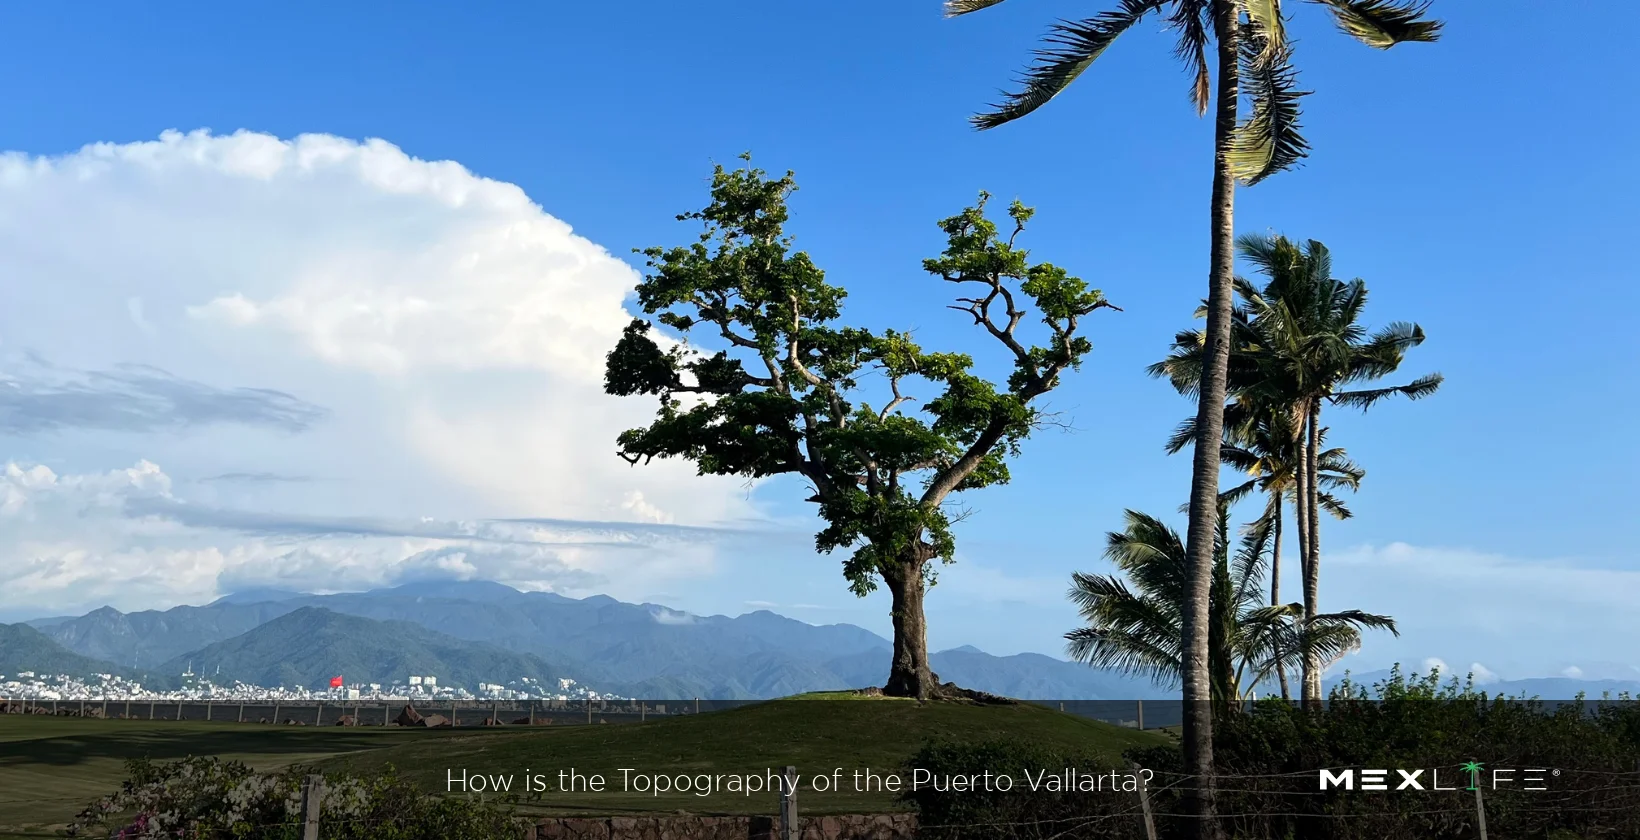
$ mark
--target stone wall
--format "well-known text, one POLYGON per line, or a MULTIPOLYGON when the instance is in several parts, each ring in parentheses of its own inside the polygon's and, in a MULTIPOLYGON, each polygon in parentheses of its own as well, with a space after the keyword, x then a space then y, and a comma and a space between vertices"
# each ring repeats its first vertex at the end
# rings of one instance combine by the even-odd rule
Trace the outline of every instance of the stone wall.
MULTIPOLYGON (((541 818, 528 830, 527 840, 779 840, 776 821, 768 817, 666 816, 659 817, 541 818)), ((799 818, 801 840, 912 840, 917 832, 914 815, 850 815, 799 818)))

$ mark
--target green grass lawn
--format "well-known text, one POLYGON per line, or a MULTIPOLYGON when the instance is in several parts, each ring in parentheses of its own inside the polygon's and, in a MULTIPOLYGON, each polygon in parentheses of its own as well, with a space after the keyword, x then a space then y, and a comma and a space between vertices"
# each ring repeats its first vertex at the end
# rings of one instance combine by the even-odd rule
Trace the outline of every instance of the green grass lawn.
POLYGON ((259 769, 272 770, 295 763, 315 762, 344 754, 385 748, 426 738, 436 731, 386 728, 298 727, 228 723, 116 720, 0 714, 0 838, 49 836, 90 801, 116 790, 125 778, 124 762, 132 757, 181 758, 193 755, 212 755, 239 760, 259 769))
POLYGON ((242 761, 262 771, 311 762, 327 769, 369 770, 391 765, 429 791, 443 791, 449 770, 513 776, 519 792, 525 771, 555 779, 560 769, 603 774, 609 782, 605 793, 548 793, 525 803, 526 810, 565 813, 774 813, 775 794, 655 795, 620 792, 620 767, 656 774, 761 774, 794 764, 803 776, 798 801, 805 813, 875 812, 899 809, 893 793, 853 793, 852 771, 896 772, 914 751, 929 740, 1006 738, 1052 744, 1067 751, 1117 756, 1128 746, 1164 742, 1164 735, 1121 728, 1034 705, 982 706, 835 695, 810 695, 724 711, 631 723, 448 730, 277 726, 251 724, 0 716, 0 840, 51 836, 87 803, 120 787, 128 758, 162 759, 206 755, 242 761), (845 792, 810 791, 812 776, 842 768, 845 792))
POLYGON ((1167 737, 1081 718, 1036 705, 982 706, 948 703, 921 704, 895 699, 862 699, 852 695, 810 695, 697 716, 670 717, 643 723, 488 732, 461 730, 381 750, 353 754, 327 762, 331 767, 369 769, 389 764, 427 789, 443 791, 450 771, 512 776, 518 793, 525 773, 546 775, 555 788, 560 769, 605 776, 606 792, 548 792, 528 801, 529 810, 596 813, 687 812, 713 814, 772 813, 776 796, 767 793, 669 794, 622 792, 620 767, 651 774, 764 774, 792 764, 800 771, 799 802, 805 813, 881 812, 901 808, 893 793, 854 793, 852 775, 856 769, 895 773, 922 744, 934 739, 971 740, 1005 738, 1049 744, 1067 751, 1105 755, 1115 760, 1128 746, 1164 743, 1167 737), (844 792, 809 790, 811 777, 841 768, 844 792))

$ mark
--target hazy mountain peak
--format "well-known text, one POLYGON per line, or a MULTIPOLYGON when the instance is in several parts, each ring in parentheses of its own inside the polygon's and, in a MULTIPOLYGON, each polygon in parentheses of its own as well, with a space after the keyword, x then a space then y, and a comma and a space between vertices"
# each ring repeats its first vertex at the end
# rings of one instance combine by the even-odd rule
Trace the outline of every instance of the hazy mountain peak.
POLYGON ((227 604, 240 604, 267 603, 283 601, 306 597, 307 593, 273 588, 253 588, 226 594, 206 606, 217 606, 227 604))

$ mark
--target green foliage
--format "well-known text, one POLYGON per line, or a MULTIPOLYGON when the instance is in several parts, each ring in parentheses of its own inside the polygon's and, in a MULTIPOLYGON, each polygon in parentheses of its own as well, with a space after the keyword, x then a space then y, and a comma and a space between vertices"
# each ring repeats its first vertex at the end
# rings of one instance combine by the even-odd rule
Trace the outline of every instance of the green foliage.
MULTIPOLYGON (((1249 185, 1297 164, 1308 154, 1308 143, 1299 132, 1299 104, 1306 92, 1296 90, 1296 78, 1281 0, 1117 0, 1117 8, 1080 20, 1053 24, 1036 56, 1019 81, 1019 90, 971 120, 978 129, 994 128, 1026 116, 1064 91, 1127 30, 1151 13, 1164 14, 1176 37, 1174 52, 1191 76, 1190 97, 1199 114, 1205 113, 1213 94, 1206 48, 1214 38, 1235 39, 1234 67, 1241 81, 1221 93, 1244 97, 1251 114, 1236 127, 1226 152, 1236 176, 1249 185), (1220 10, 1233 1, 1234 7, 1220 17, 1220 10)), ((1427 42, 1437 40, 1442 23, 1425 17, 1429 3, 1416 0, 1314 0, 1328 7, 1341 30, 1368 46, 1385 49, 1404 42, 1427 42)), ((953 17, 980 11, 1003 0, 946 0, 946 15, 953 17)))
POLYGON ((948 247, 922 267, 939 279, 975 292, 950 307, 967 313, 1012 356, 1013 369, 1003 388, 975 374, 970 354, 924 350, 908 333, 841 325, 845 289, 832 284, 785 231, 794 177, 772 178, 752 167, 715 169, 708 207, 677 218, 702 224, 702 233, 687 246, 643 249, 649 270, 636 292, 645 317, 633 320, 607 358, 606 391, 612 395, 652 395, 660 401, 653 423, 618 435, 619 454, 634 464, 659 457, 691 460, 702 475, 802 476, 827 525, 816 536, 817 550, 853 549, 843 568, 852 588, 863 595, 881 575, 925 574, 927 560, 951 560, 955 545, 944 506, 950 494, 1008 482, 1007 461, 1042 418, 1032 401, 1057 386, 1064 371, 1076 368, 1092 346, 1078 331, 1081 318, 1110 304, 1084 281, 1051 264, 1034 262, 1015 242, 1032 213, 1016 200, 1006 211, 1013 228, 1006 238, 985 212, 988 197, 941 223, 948 247), (1047 343, 1031 346, 1018 335, 1030 305, 1046 329, 1047 343), (919 405, 902 387, 932 388, 936 395, 919 405))
MULTIPOLYGON (((1375 840, 1386 837, 1468 840, 1476 836, 1475 797, 1459 767, 1467 761, 1482 762, 1481 787, 1489 834, 1493 838, 1640 837, 1640 785, 1635 784, 1635 768, 1640 760, 1640 703, 1627 697, 1550 705, 1536 700, 1487 696, 1472 685, 1435 674, 1406 676, 1398 668, 1370 689, 1347 681, 1335 688, 1325 707, 1309 709, 1273 698, 1251 703, 1247 712, 1215 719, 1213 753, 1218 779, 1217 803, 1227 834, 1240 840, 1375 840), (1388 792, 1317 790, 1320 768, 1385 768, 1392 788, 1400 781, 1393 769, 1422 770, 1423 791, 1388 792), (1511 783, 1492 785, 1484 774, 1501 768, 1544 768, 1544 791, 1529 791, 1518 772, 1511 783), (1439 773, 1442 790, 1433 790, 1432 769, 1439 773)), ((930 836, 940 838, 1144 838, 1136 794, 1109 791, 1071 796, 1020 791, 998 794, 925 790, 909 796, 930 836)), ((942 774, 1013 772, 1018 779, 1022 768, 1080 768, 1095 774, 1111 763, 1063 749, 980 742, 930 744, 912 758, 911 766, 942 774)), ((1154 774, 1148 792, 1160 839, 1194 837, 1183 794, 1190 782, 1183 752, 1176 744, 1127 749, 1123 757, 1154 774)))
MULTIPOLYGON (((1126 510, 1124 531, 1108 533, 1105 555, 1122 574, 1103 576, 1075 573, 1070 596, 1087 624, 1066 634, 1068 654, 1076 660, 1175 685, 1182 679, 1183 618, 1188 598, 1190 564, 1180 535, 1154 516, 1126 510)), ((1275 675, 1278 667, 1295 668, 1309 645, 1327 665, 1360 646, 1362 628, 1397 631, 1392 618, 1351 610, 1318 615, 1305 623, 1301 603, 1266 606, 1263 595, 1264 579, 1269 567, 1270 528, 1261 522, 1246 530, 1237 549, 1232 553, 1227 511, 1220 512, 1209 608, 1209 677, 1217 717, 1222 717, 1243 699, 1243 686, 1255 686, 1275 675)))
MULTIPOLYGON (((69 831, 72 836, 99 834, 113 838, 155 838, 183 836, 200 840, 293 840, 302 837, 301 787, 309 769, 295 766, 277 774, 258 774, 242 763, 202 756, 172 762, 128 761, 129 778, 120 791, 95 802, 78 816, 69 831)), ((325 777, 320 814, 322 835, 333 840, 499 840, 523 836, 522 828, 507 808, 479 800, 428 795, 388 770, 371 776, 332 774, 325 777)))

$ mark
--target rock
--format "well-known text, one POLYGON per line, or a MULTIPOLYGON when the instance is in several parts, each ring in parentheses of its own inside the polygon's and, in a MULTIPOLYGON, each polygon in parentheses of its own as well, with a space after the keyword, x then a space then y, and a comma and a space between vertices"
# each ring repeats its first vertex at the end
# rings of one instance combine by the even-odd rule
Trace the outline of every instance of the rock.
POLYGON ((441 715, 418 716, 419 722, 409 725, 429 728, 446 728, 451 726, 450 720, 441 715))
POLYGON ((483 726, 503 726, 502 722, 492 717, 486 717, 481 724, 483 726))
POLYGON ((339 726, 357 726, 358 723, 355 717, 351 715, 344 715, 337 719, 334 725, 339 726))
POLYGON ((526 716, 517 719, 513 721, 513 725, 529 725, 532 723, 531 718, 526 716))
POLYGON ((415 726, 422 725, 423 716, 416 711, 412 706, 407 704, 394 721, 401 726, 415 726))

